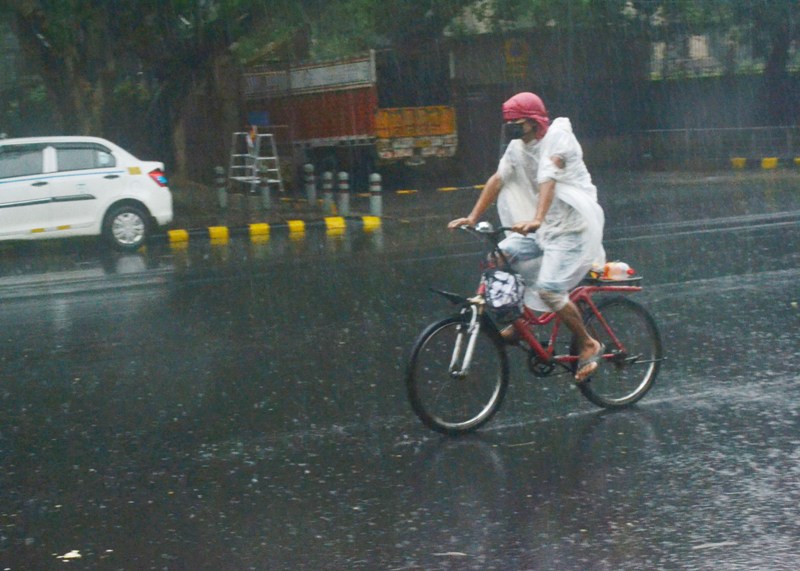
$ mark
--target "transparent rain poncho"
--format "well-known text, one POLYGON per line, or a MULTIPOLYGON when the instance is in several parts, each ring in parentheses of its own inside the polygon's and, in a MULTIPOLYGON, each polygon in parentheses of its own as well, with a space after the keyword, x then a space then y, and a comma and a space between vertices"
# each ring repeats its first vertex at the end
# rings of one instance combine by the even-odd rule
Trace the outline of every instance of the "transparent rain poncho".
POLYGON ((592 266, 605 264, 605 252, 602 245, 604 213, 597 201, 597 190, 583 161, 582 149, 573 134, 569 118, 556 118, 543 139, 526 144, 521 140, 511 141, 499 165, 498 171, 503 183, 497 206, 501 223, 506 226, 534 219, 539 194, 538 185, 549 180, 555 180, 555 197, 540 229, 524 240, 534 240, 537 247, 525 247, 519 235, 512 235, 500 246, 518 260, 515 265, 528 284, 536 284, 526 290, 525 303, 535 309, 544 311, 549 309, 533 290, 542 289, 557 292, 566 292, 580 282, 592 266), (565 164, 560 169, 552 157, 559 157, 565 164))

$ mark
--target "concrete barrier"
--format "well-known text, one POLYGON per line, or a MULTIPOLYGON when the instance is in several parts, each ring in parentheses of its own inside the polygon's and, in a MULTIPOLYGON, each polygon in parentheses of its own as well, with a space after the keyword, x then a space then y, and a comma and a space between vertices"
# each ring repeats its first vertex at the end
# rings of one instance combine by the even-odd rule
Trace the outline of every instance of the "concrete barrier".
POLYGON ((333 172, 329 171, 323 172, 322 181, 323 203, 323 212, 326 214, 332 214, 334 209, 333 192, 333 181, 334 177, 333 172))
POLYGON ((380 174, 376 173, 372 173, 369 178, 370 215, 381 217, 383 212, 382 201, 382 179, 380 174))
POLYGON ((732 169, 739 170, 748 168, 759 168, 763 170, 772 170, 783 167, 793 167, 800 166, 800 157, 789 158, 773 157, 752 158, 746 157, 732 157, 730 160, 732 169))
POLYGON ((338 213, 343 216, 346 216, 350 214, 350 187, 349 174, 343 171, 338 173, 338 191, 337 195, 338 213))
POLYGON ((317 202, 316 194, 316 185, 314 171, 314 164, 308 163, 303 166, 306 195, 307 201, 310 207, 315 207, 317 202))
POLYGON ((282 223, 253 223, 238 227, 214 226, 192 229, 177 229, 169 230, 165 234, 154 235, 152 240, 164 239, 171 244, 183 244, 196 240, 210 240, 218 243, 227 241, 236 236, 247 237, 261 241, 268 239, 277 231, 285 231, 296 237, 303 234, 311 227, 323 227, 328 231, 343 232, 349 228, 360 229, 366 232, 373 232, 382 226, 382 218, 375 216, 332 216, 308 221, 304 220, 288 220, 282 223))

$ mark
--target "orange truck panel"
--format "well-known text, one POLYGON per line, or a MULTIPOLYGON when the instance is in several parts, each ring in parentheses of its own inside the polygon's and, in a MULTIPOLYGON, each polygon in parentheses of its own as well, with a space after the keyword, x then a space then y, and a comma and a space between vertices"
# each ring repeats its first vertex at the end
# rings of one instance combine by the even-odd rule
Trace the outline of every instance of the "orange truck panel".
POLYGON ((414 107, 378 109, 376 116, 376 134, 378 138, 385 139, 404 137, 437 136, 454 134, 456 129, 455 118, 455 110, 448 106, 429 106, 425 107, 414 107))

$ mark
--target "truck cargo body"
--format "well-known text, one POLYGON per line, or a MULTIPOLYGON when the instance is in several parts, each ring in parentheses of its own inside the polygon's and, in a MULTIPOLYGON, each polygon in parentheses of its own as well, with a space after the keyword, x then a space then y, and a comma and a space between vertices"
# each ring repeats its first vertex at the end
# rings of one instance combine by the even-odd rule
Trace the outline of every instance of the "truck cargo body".
POLYGON ((375 135, 375 116, 373 110, 378 106, 374 88, 365 87, 339 91, 333 91, 278 97, 268 102, 267 113, 271 124, 289 126, 294 143, 311 146, 325 146, 351 142, 364 142, 375 135))
POLYGON ((455 155, 457 141, 455 111, 450 105, 431 105, 381 108, 379 102, 379 77, 374 51, 369 56, 279 69, 265 67, 251 69, 246 74, 245 96, 252 121, 266 128, 282 128, 295 148, 307 150, 341 147, 358 147, 385 161, 420 160, 426 157, 447 157, 455 155))

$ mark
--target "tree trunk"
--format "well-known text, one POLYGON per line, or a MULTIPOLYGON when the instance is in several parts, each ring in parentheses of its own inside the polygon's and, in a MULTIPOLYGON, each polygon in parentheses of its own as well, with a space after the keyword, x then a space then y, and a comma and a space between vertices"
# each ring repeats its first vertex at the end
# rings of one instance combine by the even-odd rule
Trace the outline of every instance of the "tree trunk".
POLYGON ((245 127, 241 113, 240 72, 234 59, 227 53, 210 57, 208 65, 196 70, 193 76, 183 88, 173 85, 174 89, 179 90, 180 97, 175 108, 177 113, 173 118, 173 135, 172 139, 174 156, 173 177, 188 180, 209 181, 213 176, 214 166, 227 166, 229 159, 229 147, 232 133, 245 127))
POLYGON ((769 56, 766 65, 764 76, 766 99, 766 120, 772 125, 784 125, 791 120, 791 93, 787 66, 789 59, 789 51, 791 44, 791 34, 788 24, 784 24, 777 29, 773 37, 769 56))
POLYGON ((181 112, 173 126, 172 133, 173 160, 174 162, 171 176, 180 180, 188 180, 188 160, 187 145, 186 126, 187 118, 185 113, 181 112))

